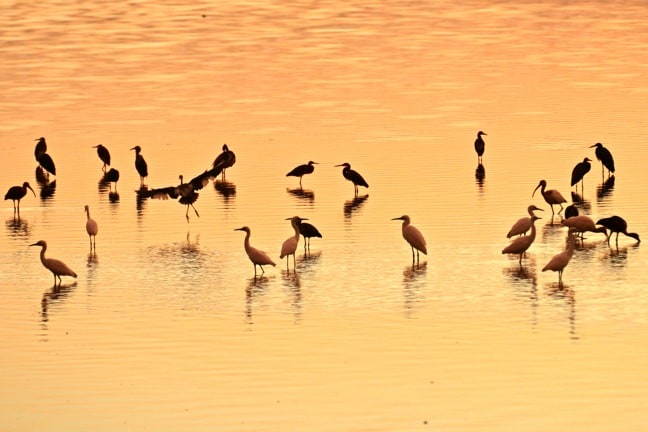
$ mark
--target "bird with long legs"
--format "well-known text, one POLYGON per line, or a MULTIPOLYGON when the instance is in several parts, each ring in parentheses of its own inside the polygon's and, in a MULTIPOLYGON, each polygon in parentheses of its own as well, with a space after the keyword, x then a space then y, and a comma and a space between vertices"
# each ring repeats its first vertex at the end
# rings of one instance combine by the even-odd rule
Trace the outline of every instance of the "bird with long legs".
POLYGON ((28 182, 24 182, 22 186, 13 186, 9 188, 4 197, 4 200, 12 200, 13 203, 14 215, 20 215, 20 202, 23 197, 26 196, 28 189, 31 190, 35 198, 36 196, 34 191, 31 187, 28 182))
POLYGON ((505 237, 510 238, 519 235, 526 235, 526 233, 531 227, 531 217, 534 216, 534 211, 543 211, 543 209, 539 208, 534 205, 529 205, 527 209, 529 217, 523 217, 517 220, 513 225, 505 237))
POLYGON ((231 167, 235 164, 236 160, 235 153, 230 150, 227 144, 223 144, 222 148, 222 152, 216 157, 212 165, 212 169, 219 169, 222 173, 222 181, 225 181, 225 173, 226 169, 231 167))
POLYGON ((286 257, 287 269, 288 271, 289 267, 289 258, 291 254, 293 257, 293 269, 297 268, 296 267, 296 251, 299 241, 301 233, 300 234, 299 225, 303 220, 307 220, 306 218, 302 218, 298 216, 294 216, 291 218, 285 218, 291 221, 291 225, 294 230, 294 235, 290 237, 284 241, 281 248, 280 259, 286 257))
POLYGON ((263 265, 272 265, 273 267, 276 265, 266 252, 258 249, 251 246, 249 240, 251 235, 251 231, 249 227, 243 225, 243 227, 235 229, 235 231, 242 231, 246 233, 244 241, 244 249, 250 260, 254 266, 254 272, 255 278, 257 274, 256 269, 257 264, 263 273, 264 273, 263 265))
POLYGON ((44 240, 39 240, 39 241, 28 246, 41 246, 40 259, 42 263, 45 268, 51 271, 54 277, 54 286, 57 286, 57 277, 59 286, 62 281, 61 276, 70 276, 77 279, 77 274, 69 267, 61 261, 53 258, 46 258, 45 253, 47 249, 47 242, 44 240))
POLYGON ((299 224, 299 230, 301 234, 304 238, 304 250, 306 254, 310 250, 310 241, 312 237, 317 237, 322 238, 322 235, 316 227, 309 223, 301 221, 300 219, 299 224))
POLYGON ((299 184, 301 190, 302 188, 302 178, 304 175, 313 173, 315 168, 313 164, 319 164, 313 161, 309 161, 307 164, 303 164, 296 167, 286 174, 286 176, 292 176, 299 177, 299 184))
POLYGON ((98 233, 98 225, 96 221, 92 217, 91 219, 90 213, 89 206, 85 204, 84 211, 87 215, 86 226, 86 231, 89 237, 90 245, 90 250, 96 250, 96 236, 98 233))
POLYGON ((36 160, 39 164, 46 172, 56 176, 56 168, 53 160, 47 152, 47 145, 46 141, 44 137, 39 137, 41 138, 36 139, 37 142, 34 153, 36 160))
POLYGON ((354 184, 354 188, 355 196, 359 195, 358 194, 358 187, 361 186, 368 188, 369 186, 363 177, 356 171, 351 169, 351 165, 345 162, 345 163, 334 166, 338 167, 342 166, 344 167, 342 173, 344 178, 350 181, 354 184))
POLYGON ((477 154, 478 158, 478 165, 482 165, 482 157, 485 151, 485 143, 482 137, 483 134, 483 136, 487 136, 486 132, 480 131, 477 133, 477 137, 475 140, 474 144, 474 148, 477 154))
POLYGON ((558 212, 559 215, 563 210, 563 206, 562 204, 567 202, 565 198, 555 189, 546 190, 547 183, 543 178, 539 183, 534 190, 532 194, 532 198, 539 187, 541 194, 546 202, 551 206, 552 212, 552 217, 555 213, 553 207, 555 205, 560 205, 560 209, 558 212))
POLYGON ((558 272, 559 280, 559 285, 562 285, 562 279, 563 271, 570 261, 573 255, 576 241, 575 232, 574 228, 569 228, 568 233, 567 246, 565 250, 551 258, 551 260, 542 268, 542 272, 549 271, 553 271, 558 272))
POLYGON ((524 253, 527 251, 534 241, 536 237, 536 230, 535 221, 541 218, 533 214, 531 217, 531 234, 524 236, 520 236, 512 240, 510 244, 503 249, 501 253, 504 254, 510 254, 519 255, 519 264, 522 265, 521 261, 524 253))
POLYGON ((581 193, 585 194, 584 193, 584 177, 591 169, 590 159, 586 157, 573 168, 571 175, 571 187, 576 186, 576 190, 578 190, 578 183, 581 182, 581 193))
POLYGON ((392 219, 393 220, 402 220, 402 236, 407 241, 411 248, 412 252, 412 263, 419 264, 419 252, 423 252, 426 256, 427 254, 426 242, 422 234, 415 226, 411 225, 409 215, 403 215, 392 219))
POLYGON ((604 178, 604 171, 607 167, 608 173, 609 178, 615 171, 615 166, 613 157, 610 151, 600 143, 596 143, 589 148, 596 147, 595 154, 596 158, 601 162, 601 166, 602 178, 604 178))
POLYGON ((610 231, 607 239, 608 245, 611 235, 616 232, 616 245, 618 249, 618 238, 620 233, 621 233, 629 237, 634 238, 637 242, 641 241, 638 233, 630 232, 627 231, 627 222, 621 217, 615 215, 610 217, 599 219, 596 223, 597 225, 601 225, 610 231))
POLYGON ((563 220, 561 223, 562 226, 570 227, 575 233, 580 234, 582 240, 585 232, 597 232, 602 233, 608 237, 607 232, 605 227, 597 227, 594 222, 589 216, 585 215, 578 215, 563 220))
POLYGON ((96 148, 97 153, 99 158, 102 162, 103 163, 102 170, 105 173, 107 169, 108 165, 109 167, 111 163, 111 156, 107 148, 101 144, 99 144, 94 146, 91 148, 96 148))
POLYGON ((138 173, 140 177, 140 190, 146 187, 144 182, 146 177, 148 177, 148 167, 146 162, 144 158, 141 153, 141 146, 136 146, 130 149, 135 151, 135 166, 138 173))

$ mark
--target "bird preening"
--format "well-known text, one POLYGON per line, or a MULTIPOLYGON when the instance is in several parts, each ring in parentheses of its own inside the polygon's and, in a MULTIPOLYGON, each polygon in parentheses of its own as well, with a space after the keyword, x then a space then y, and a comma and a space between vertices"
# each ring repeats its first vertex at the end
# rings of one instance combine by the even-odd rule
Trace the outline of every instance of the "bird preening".
POLYGON ((355 196, 359 195, 358 194, 358 187, 361 186, 368 188, 369 186, 363 177, 356 171, 351 169, 351 165, 346 162, 335 166, 337 167, 342 166, 344 167, 342 172, 344 178, 352 182, 354 185, 355 196))
POLYGON ((37 143, 35 147, 34 155, 36 160, 39 164, 47 173, 51 173, 52 175, 56 175, 56 170, 54 162, 50 155, 47 152, 47 145, 46 141, 44 137, 39 137, 41 138, 36 139, 37 143))
POLYGON ((59 260, 51 258, 46 258, 45 253, 47 249, 47 242, 44 240, 39 240, 39 241, 28 246, 41 246, 40 258, 41 262, 45 268, 51 271, 54 277, 54 285, 57 286, 57 277, 58 279, 58 285, 60 285, 62 281, 61 276, 70 276, 77 279, 77 274, 69 267, 66 264, 59 260))
POLYGON ((392 219, 393 220, 402 220, 402 236, 407 241, 411 248, 412 252, 412 263, 419 264, 419 252, 422 252, 427 255, 427 251, 426 242, 421 232, 417 228, 410 224, 410 217, 407 215, 403 215, 392 219))
POLYGON ((225 181, 225 175, 226 169, 231 167, 235 164, 236 160, 235 153, 228 148, 227 144, 223 144, 222 148, 222 152, 216 157, 212 165, 212 169, 219 170, 219 172, 222 172, 222 181, 225 181))

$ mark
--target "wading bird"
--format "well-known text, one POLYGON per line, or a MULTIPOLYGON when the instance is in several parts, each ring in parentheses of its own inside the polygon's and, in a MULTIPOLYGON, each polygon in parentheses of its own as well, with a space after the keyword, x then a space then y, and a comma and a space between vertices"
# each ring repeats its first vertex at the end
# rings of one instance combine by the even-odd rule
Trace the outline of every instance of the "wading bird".
POLYGON ((4 197, 4 200, 8 200, 11 199, 13 203, 14 213, 20 215, 20 201, 27 193, 27 189, 31 190, 35 197, 36 197, 34 190, 31 187, 28 182, 24 182, 22 186, 16 186, 10 187, 4 197))
POLYGON ((115 192, 117 192, 117 183, 120 177, 120 175, 119 171, 113 168, 110 168, 104 175, 102 179, 102 182, 106 183, 110 183, 110 190, 112 193, 112 183, 116 184, 115 185, 115 192))
POLYGON ((41 246, 40 258, 42 263, 44 267, 51 271, 54 276, 54 285, 57 286, 57 277, 59 286, 61 283, 61 276, 70 276, 77 279, 77 274, 65 264, 61 261, 56 259, 50 258, 45 258, 45 253, 47 249, 47 244, 45 240, 40 240, 37 242, 28 246, 41 246))
POLYGON ((596 143, 589 148, 596 147, 595 154, 596 158, 601 162, 602 176, 604 178, 604 169, 607 168, 608 170, 608 177, 615 172, 614 160, 611 152, 600 143, 596 143))
POLYGON ((565 212, 564 215, 566 219, 570 218, 571 217, 578 216, 579 214, 579 212, 577 208, 573 203, 565 208, 565 212))
POLYGON ((521 266, 522 256, 529 248, 534 241, 536 237, 536 232, 535 221, 541 218, 533 214, 531 217, 531 231, 530 235, 524 236, 520 236, 516 238, 506 247, 502 250, 501 254, 519 254, 519 262, 521 266))
POLYGON ((299 225, 299 230, 301 234, 304 238, 304 246, 305 252, 310 249, 310 239, 313 237, 317 237, 322 238, 321 234, 316 227, 311 224, 300 220, 299 225))
POLYGON ((539 187, 541 189, 541 193, 545 201, 551 206, 552 212, 552 217, 555 213, 554 212, 553 205, 560 205, 560 209, 558 212, 559 215, 563 210, 562 203, 567 203, 566 199, 561 195, 559 191, 555 190, 556 189, 545 190, 547 183, 543 178, 539 183, 534 190, 532 196, 532 198, 539 187))
POLYGON ((608 238, 607 232, 605 227, 596 227, 595 223, 589 216, 585 215, 578 215, 566 219, 561 222, 561 226, 566 226, 572 228, 575 233, 580 233, 583 239, 583 232, 599 232, 605 234, 608 238))
POLYGON ((601 225, 609 230, 610 230, 607 240, 609 245, 609 240, 612 235, 612 233, 616 233, 616 244, 618 249, 618 237, 620 232, 627 236, 631 237, 640 242, 640 238, 638 234, 633 232, 628 234, 627 229, 627 223, 624 219, 616 215, 606 218, 599 219, 596 223, 597 225, 601 225))
POLYGON ((296 167, 285 175, 288 176, 292 176, 299 177, 299 181, 300 189, 302 189, 302 179, 303 175, 312 173, 315 170, 313 165, 318 163, 310 160, 307 164, 303 164, 296 167))
POLYGON ((419 264, 419 251, 427 255, 426 242, 421 232, 417 228, 410 224, 410 217, 407 215, 402 215, 404 216, 393 218, 392 220, 402 220, 402 235, 404 239, 408 242, 412 250, 412 262, 415 263, 415 249, 416 251, 416 263, 419 264))
POLYGON ((583 180, 585 175, 589 172, 591 168, 590 159, 586 157, 573 168, 571 176, 571 186, 576 186, 577 189, 577 183, 582 182, 581 187, 582 192, 584 188, 584 182, 583 180))
POLYGON ((141 154, 141 146, 135 146, 129 150, 134 150, 136 155, 135 158, 135 166, 138 173, 140 177, 140 189, 145 187, 144 180, 148 175, 148 169, 147 164, 144 158, 141 154))
POLYGON ((89 206, 85 204, 84 211, 87 215, 86 230, 89 236, 90 244, 90 249, 96 249, 96 236, 98 232, 98 225, 95 220, 91 218, 90 213, 89 206))
POLYGON ((482 137, 482 135, 487 136, 486 132, 480 131, 477 133, 477 137, 474 143, 474 147, 476 152, 478 156, 478 164, 482 164, 482 157, 484 153, 485 149, 485 143, 482 137))
POLYGON ((49 154, 47 154, 47 145, 46 141, 44 137, 39 137, 41 138, 36 139, 37 142, 34 153, 37 161, 42 168, 49 173, 56 176, 56 169, 53 160, 49 154))
POLYGON ((573 228, 569 228, 568 233, 567 245, 566 249, 562 252, 556 255, 543 267, 542 272, 549 270, 550 271, 557 271, 559 276, 559 284, 562 285, 562 276, 564 269, 568 264, 572 258, 575 247, 575 232, 573 228))
POLYGON ((351 165, 345 162, 344 164, 334 165, 337 167, 344 166, 342 173, 343 173, 344 178, 352 182, 354 185, 355 196, 359 195, 358 194, 358 186, 362 186, 368 188, 369 186, 362 176, 356 171, 351 169, 351 165))
POLYGON ((300 233, 299 226, 300 222, 308 219, 304 218, 300 218, 299 216, 294 216, 291 218, 285 218, 291 221, 291 226, 293 227, 295 234, 284 241, 281 248, 280 259, 286 257, 287 261, 287 270, 289 267, 289 256, 292 255, 293 257, 293 269, 297 268, 296 267, 296 260, 295 256, 300 237, 300 233))
POLYGON ((531 217, 534 216, 534 210, 543 211, 543 209, 539 208, 534 205, 530 205, 527 209, 529 217, 525 217, 518 219, 507 234, 507 238, 513 237, 517 235, 526 235, 526 233, 531 227, 531 217))
POLYGON ((234 165, 236 161, 235 153, 228 149, 227 144, 223 144, 222 149, 222 153, 217 156, 212 165, 212 169, 219 169, 222 173, 222 180, 225 181, 225 170, 230 167, 234 165))
POLYGON ((92 147, 97 149, 97 152, 98 156, 103 163, 102 171, 105 173, 108 165, 109 167, 111 162, 111 157, 109 152, 107 148, 101 144, 92 147))
POLYGON ((267 254, 266 252, 262 251, 251 246, 249 240, 251 233, 250 228, 246 226, 239 228, 235 229, 235 231, 244 231, 246 234, 244 242, 244 247, 247 255, 254 266, 254 272, 256 278, 256 266, 258 265, 261 269, 262 273, 264 273, 263 265, 272 265, 273 267, 276 265, 272 260, 267 254))

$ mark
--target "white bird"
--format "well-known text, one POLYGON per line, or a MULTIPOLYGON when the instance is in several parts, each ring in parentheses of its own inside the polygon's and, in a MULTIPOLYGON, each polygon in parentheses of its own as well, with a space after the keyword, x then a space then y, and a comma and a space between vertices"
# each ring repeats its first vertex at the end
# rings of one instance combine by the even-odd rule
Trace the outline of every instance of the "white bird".
POLYGON ((606 235, 607 239, 607 231, 605 227, 597 227, 593 220, 589 216, 583 215, 578 215, 566 219, 562 221, 561 225, 568 227, 573 228, 574 232, 581 233, 581 237, 584 232, 600 232, 606 235))
POLYGON ((402 220, 402 235, 404 239, 408 242, 412 249, 412 259, 414 263, 415 257, 415 249, 416 251, 416 262, 419 263, 419 251, 427 255, 426 241, 421 233, 417 228, 410 224, 410 218, 407 214, 400 217, 394 218, 391 220, 402 220))
POLYGON ((559 276, 559 284, 562 284, 562 274, 564 269, 572 258, 575 246, 575 232, 573 228, 569 228, 568 233, 567 248, 562 252, 556 255, 543 267, 542 272, 549 270, 552 271, 557 271, 559 276))
POLYGON ((254 266, 255 278, 256 276, 256 266, 258 265, 261 269, 264 274, 263 265, 270 265, 274 266, 276 265, 268 255, 263 251, 255 248, 251 246, 249 240, 251 233, 250 228, 246 226, 240 228, 234 229, 240 231, 244 231, 246 234, 244 242, 244 247, 247 254, 250 260, 254 266))
POLYGON ((292 255, 293 257, 294 269, 296 266, 296 260, 295 255, 301 234, 299 228, 301 221, 308 219, 304 218, 301 218, 298 216, 294 216, 291 218, 286 218, 286 220, 290 220, 293 228, 296 233, 283 242, 281 249, 280 259, 286 257, 287 261, 287 270, 289 265, 289 256, 292 255))
POLYGON ((61 281, 61 276, 70 276, 77 279, 77 274, 65 264, 61 261, 56 259, 50 258, 45 258, 45 253, 47 249, 47 243, 43 240, 39 240, 39 241, 28 246, 41 246, 40 258, 42 263, 44 267, 51 271, 54 276, 54 284, 56 287, 57 277, 60 285, 61 281))
POLYGON ((519 254, 519 262, 521 266, 521 260, 524 253, 531 245, 534 241, 536 237, 536 232, 535 221, 541 218, 533 214, 531 217, 531 231, 530 235, 526 236, 521 236, 516 238, 506 247, 502 250, 501 254, 519 254))
POLYGON ((567 203, 566 199, 561 195, 559 191, 555 190, 556 189, 545 190, 547 184, 545 180, 541 180, 538 185, 534 190, 532 196, 533 197, 538 188, 541 188, 541 193, 546 202, 551 206, 553 216, 554 212, 553 205, 557 204, 560 205, 560 209, 558 212, 559 215, 563 210, 562 203, 567 203))
POLYGON ((529 217, 524 217, 519 219, 511 228, 506 237, 510 238, 517 235, 526 235, 526 233, 531 227, 531 218, 534 214, 533 212, 537 210, 542 211, 544 210, 533 205, 529 205, 527 210, 528 210, 529 217))
POLYGON ((98 232, 98 225, 95 220, 91 218, 90 213, 89 206, 85 204, 84 210, 87 215, 86 230, 89 236, 90 242, 90 248, 92 251, 93 247, 96 251, 96 236, 98 232))

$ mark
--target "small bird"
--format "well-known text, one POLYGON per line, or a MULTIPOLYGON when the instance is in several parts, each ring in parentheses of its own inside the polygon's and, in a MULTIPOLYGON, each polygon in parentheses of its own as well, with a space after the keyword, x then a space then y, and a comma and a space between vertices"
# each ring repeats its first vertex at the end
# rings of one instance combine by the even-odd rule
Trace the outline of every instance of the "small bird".
POLYGON ((602 176, 603 178, 604 174, 604 169, 607 168, 608 170, 608 177, 615 172, 614 160, 611 152, 600 143, 596 143, 589 148, 596 147, 595 154, 596 158, 601 162, 602 176))
POLYGON ((301 234, 304 238, 304 246, 305 252, 310 249, 310 239, 313 237, 317 237, 322 238, 322 234, 318 230, 316 227, 309 223, 300 221, 299 224, 299 230, 301 234))
POLYGON ((487 136, 486 132, 480 131, 477 133, 477 137, 474 143, 474 147, 476 152, 478 156, 478 164, 482 164, 482 157, 484 153, 485 149, 485 143, 482 137, 482 135, 487 136))
POLYGON ((35 197, 36 197, 34 190, 31 187, 28 182, 24 182, 22 186, 14 186, 10 187, 4 197, 4 200, 12 199, 14 210, 14 214, 20 214, 20 201, 27 193, 27 189, 31 190, 35 197))
POLYGON ((46 141, 44 137, 39 137, 41 138, 39 138, 34 140, 38 142, 37 143, 35 147, 34 154, 36 161, 38 161, 41 155, 45 154, 47 151, 47 145, 46 141))
POLYGON ((111 163, 111 157, 109 152, 107 148, 101 144, 92 147, 97 149, 97 153, 100 159, 103 163, 102 171, 105 173, 108 165, 109 167, 111 163))
POLYGON ((561 195, 559 191, 555 190, 556 189, 545 190, 547 183, 543 178, 539 183, 534 190, 532 196, 532 198, 539 187, 541 189, 541 193, 546 202, 551 206, 552 212, 552 217, 555 213, 554 212, 553 205, 560 205, 560 209, 558 212, 559 215, 563 210, 562 203, 567 203, 566 199, 561 195))
POLYGON ((276 265, 272 260, 267 254, 266 252, 262 251, 251 246, 249 240, 251 233, 250 228, 246 226, 235 229, 235 231, 244 231, 246 234, 244 241, 244 247, 247 254, 250 260, 254 266, 255 278, 256 276, 256 266, 258 265, 261 269, 262 273, 264 273, 263 265, 272 265, 273 267, 276 265))
POLYGON ((90 214, 89 205, 84 205, 84 211, 87 215, 86 230, 89 236, 90 244, 90 249, 96 250, 96 236, 98 232, 98 225, 95 220, 91 218, 90 214))
POLYGON ((303 175, 313 173, 315 166, 314 168, 313 164, 319 164, 313 161, 309 161, 307 164, 303 164, 296 167, 285 175, 288 176, 292 176, 299 177, 299 181, 300 189, 302 189, 302 179, 303 175))
POLYGON ((104 175, 102 179, 102 182, 106 183, 110 183, 110 189, 112 192, 112 183, 116 184, 115 185, 115 192, 117 192, 117 183, 120 177, 120 174, 118 170, 114 168, 110 168, 104 175))
POLYGON ((544 272, 548 270, 553 271, 557 271, 559 276, 559 284, 562 285, 562 276, 564 269, 568 264, 572 258, 575 247, 575 232, 573 228, 569 228, 568 233, 567 246, 565 250, 555 256, 543 267, 542 272, 544 272))
POLYGON ((391 220, 402 220, 402 235, 404 239, 408 242, 411 247, 412 251, 412 261, 414 264, 415 258, 415 249, 416 251, 416 262, 418 265, 419 259, 419 251, 427 255, 426 242, 421 232, 417 228, 410 224, 410 218, 407 214, 399 217, 394 218, 391 220))
POLYGON ((579 212, 577 208, 574 204, 568 205, 565 209, 564 217, 567 219, 571 217, 578 216, 579 214, 579 212))
POLYGON ((640 238, 638 234, 633 232, 627 232, 627 223, 624 219, 617 215, 606 218, 599 219, 596 223, 597 225, 601 225, 609 230, 610 230, 607 240, 609 245, 609 240, 612 235, 612 233, 616 233, 616 244, 618 249, 618 239, 619 233, 623 233, 625 235, 635 239, 638 242, 640 242, 640 238))
POLYGON ((222 149, 222 153, 217 156, 212 165, 212 168, 216 169, 220 169, 222 173, 222 180, 225 181, 225 170, 231 167, 235 164, 236 160, 235 153, 228 149, 227 144, 223 144, 222 149))
POLYGON ((45 253, 47 249, 47 244, 45 240, 40 240, 37 242, 28 246, 41 246, 40 258, 42 263, 44 267, 51 271, 54 276, 54 285, 57 286, 57 277, 59 286, 61 283, 61 276, 70 276, 77 279, 77 274, 65 264, 61 261, 56 259, 50 258, 45 258, 45 253))
POLYGON ((535 221, 541 218, 533 214, 531 217, 531 231, 530 235, 520 236, 516 238, 506 247, 502 250, 502 254, 519 254, 519 260, 520 266, 522 257, 525 252, 531 245, 534 241, 536 237, 536 232, 535 221))
MULTIPOLYGON (((571 176, 571 186, 577 186, 578 182, 583 182, 584 176, 589 172, 591 168, 590 159, 586 157, 579 163, 573 168, 571 176)), ((581 191, 583 188, 583 184, 581 184, 581 191)))
POLYGON ((49 154, 47 154, 47 145, 46 141, 44 137, 39 137, 41 138, 36 139, 37 142, 34 153, 37 161, 42 168, 53 175, 56 175, 56 169, 53 160, 49 154))
POLYGON ((284 241, 281 248, 280 259, 286 257, 287 261, 287 270, 289 266, 289 256, 292 255, 293 257, 293 268, 296 269, 296 260, 295 255, 297 247, 299 242, 300 236, 299 224, 304 220, 308 220, 305 218, 301 218, 298 216, 294 216, 291 218, 285 218, 291 221, 291 226, 293 227, 295 234, 284 241))
POLYGON ((135 146, 129 150, 134 150, 136 155, 135 160, 135 166, 138 173, 140 177, 140 189, 145 188, 144 180, 148 175, 148 169, 147 164, 144 158, 141 154, 141 146, 135 146))
POLYGON ((518 219, 507 234, 506 238, 510 238, 517 235, 526 235, 526 233, 531 227, 531 218, 534 214, 533 211, 543 211, 543 209, 539 208, 534 205, 529 205, 527 209, 529 217, 525 217, 518 219))
POLYGON ((596 227, 595 223, 589 216, 585 215, 578 215, 566 219, 561 222, 561 226, 566 226, 572 228, 575 233, 580 233, 582 238, 584 232, 600 232, 606 235, 606 239, 608 237, 607 232, 605 227, 596 227))
POLYGON ((358 194, 358 186, 362 186, 368 188, 369 186, 362 176, 356 171, 351 169, 351 165, 348 163, 342 163, 344 164, 334 165, 337 167, 344 166, 342 173, 343 173, 344 178, 352 182, 354 185, 355 196, 359 195, 358 194))

